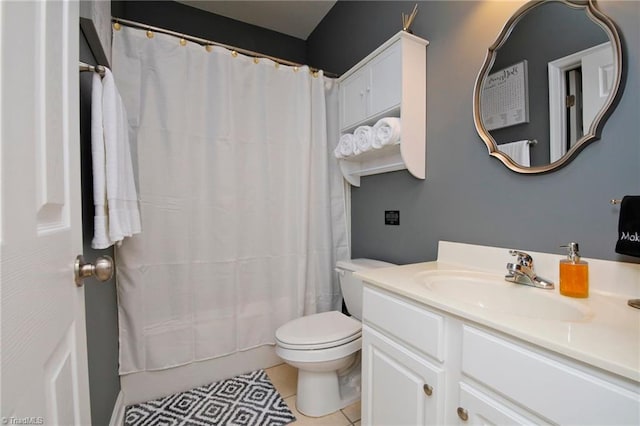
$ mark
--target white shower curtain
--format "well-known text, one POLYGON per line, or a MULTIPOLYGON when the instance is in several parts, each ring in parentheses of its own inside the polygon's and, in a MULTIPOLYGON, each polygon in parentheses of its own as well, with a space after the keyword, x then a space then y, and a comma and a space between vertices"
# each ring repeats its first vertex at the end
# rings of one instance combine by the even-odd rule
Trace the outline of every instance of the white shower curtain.
POLYGON ((211 52, 196 44, 181 45, 176 38, 159 34, 150 39, 142 31, 126 27, 114 32, 113 55, 114 74, 129 115, 130 133, 141 208, 142 233, 126 241, 117 253, 120 342, 120 373, 162 369, 274 343, 274 331, 283 323, 298 316, 340 308, 340 290, 334 268, 335 260, 349 258, 342 180, 330 155, 336 142, 335 121, 337 98, 330 79, 311 75, 307 66, 297 69, 247 57, 216 46, 211 52))

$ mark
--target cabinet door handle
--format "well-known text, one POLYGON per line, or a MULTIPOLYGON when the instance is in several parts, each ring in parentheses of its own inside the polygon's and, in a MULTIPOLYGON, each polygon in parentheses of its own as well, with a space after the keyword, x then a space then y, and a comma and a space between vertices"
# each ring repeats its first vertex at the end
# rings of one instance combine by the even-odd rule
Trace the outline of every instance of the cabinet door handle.
POLYGON ((457 409, 457 413, 459 418, 464 421, 467 421, 468 419, 468 414, 467 410, 461 407, 458 407, 457 409))
POLYGON ((427 396, 431 396, 433 392, 433 390, 432 386, 428 385, 429 384, 424 384, 423 387, 424 392, 427 396))

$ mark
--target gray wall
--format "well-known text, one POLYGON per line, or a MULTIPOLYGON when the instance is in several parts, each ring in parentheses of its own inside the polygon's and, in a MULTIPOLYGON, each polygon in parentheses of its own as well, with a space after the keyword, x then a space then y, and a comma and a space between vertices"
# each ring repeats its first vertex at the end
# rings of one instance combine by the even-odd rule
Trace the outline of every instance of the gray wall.
MULTIPOLYGON (((418 2, 419 12, 412 28, 415 34, 430 41, 427 51, 427 180, 414 179, 405 170, 362 178, 361 188, 352 188, 352 255, 405 263, 436 259, 438 240, 445 240, 554 253, 562 253, 558 246, 569 241, 579 241, 583 256, 636 262, 640 260, 614 254, 619 207, 609 205, 608 199, 640 193, 640 113, 639 102, 640 2, 609 1, 600 3, 601 9, 616 22, 625 42, 626 88, 617 108, 606 123, 600 140, 591 144, 564 169, 543 175, 521 175, 510 171, 497 160, 488 156, 486 148, 476 133, 472 118, 472 97, 475 78, 484 60, 487 48, 495 39, 503 24, 521 3, 467 1, 418 2), (384 226, 384 209, 400 210, 401 226, 384 226)), ((413 2, 351 2, 339 1, 308 40, 308 63, 341 74, 398 31, 401 13, 411 12, 413 2)))
MULTIPOLYGON (((108 425, 120 388, 120 381, 118 373, 118 335, 117 300, 115 278, 101 284, 92 278, 85 280, 85 301, 90 394, 92 425, 108 425)), ((86 260, 93 262, 98 256, 105 255, 114 256, 114 249, 95 250, 90 247, 93 236, 93 219, 94 215, 91 146, 91 99, 92 73, 83 71, 80 75, 80 124, 83 240, 83 252, 86 260)), ((84 34, 80 32, 80 61, 95 65, 96 60, 84 34)))

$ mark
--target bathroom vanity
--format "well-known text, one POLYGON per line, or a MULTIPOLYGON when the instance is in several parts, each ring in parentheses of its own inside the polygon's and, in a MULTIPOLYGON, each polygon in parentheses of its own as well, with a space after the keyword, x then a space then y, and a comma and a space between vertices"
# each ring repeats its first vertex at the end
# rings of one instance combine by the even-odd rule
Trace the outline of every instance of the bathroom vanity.
MULTIPOLYGON (((561 296, 557 290, 546 290, 505 282, 501 269, 511 259, 506 249, 440 242, 438 261, 368 271, 357 274, 365 283, 363 305, 363 359, 362 420, 366 425, 433 424, 640 424, 640 310, 627 306, 626 299, 637 296, 640 289, 640 265, 591 260, 592 295, 587 299, 573 299, 561 296)), ((534 253, 538 272, 557 282, 559 255, 534 253)))

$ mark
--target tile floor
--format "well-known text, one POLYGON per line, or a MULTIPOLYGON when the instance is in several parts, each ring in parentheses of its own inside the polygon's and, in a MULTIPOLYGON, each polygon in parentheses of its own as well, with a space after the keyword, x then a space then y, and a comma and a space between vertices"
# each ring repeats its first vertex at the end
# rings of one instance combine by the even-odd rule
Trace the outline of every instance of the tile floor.
POLYGON ((320 418, 308 417, 298 412, 295 405, 297 381, 297 370, 287 364, 281 364, 265 370, 271 381, 275 387, 284 399, 295 416, 297 420, 291 424, 296 425, 319 425, 342 426, 361 426, 361 407, 359 401, 339 411, 320 418))

